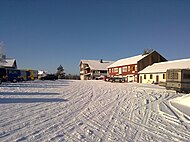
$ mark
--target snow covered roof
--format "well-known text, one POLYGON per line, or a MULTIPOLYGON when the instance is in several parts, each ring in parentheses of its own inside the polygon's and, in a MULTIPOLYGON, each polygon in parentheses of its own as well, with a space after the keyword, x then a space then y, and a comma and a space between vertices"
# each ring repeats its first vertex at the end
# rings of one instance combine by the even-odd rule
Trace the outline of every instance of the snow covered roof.
POLYGON ((16 60, 15 59, 7 58, 5 59, 0 59, 0 67, 16 67, 16 60))
POLYGON ((190 59, 180 59, 182 60, 178 60, 168 61, 164 62, 156 63, 147 67, 143 70, 139 72, 139 74, 150 73, 159 73, 166 72, 168 68, 169 69, 183 69, 190 68, 190 59))
POLYGON ((107 67, 115 62, 113 61, 104 61, 104 59, 102 63, 101 64, 100 60, 82 60, 80 61, 84 64, 88 64, 92 71, 93 70, 107 70, 107 67))
POLYGON ((121 66, 133 64, 137 64, 138 60, 139 61, 148 55, 150 54, 147 54, 143 55, 139 55, 127 58, 121 59, 115 62, 106 68, 109 68, 121 66))

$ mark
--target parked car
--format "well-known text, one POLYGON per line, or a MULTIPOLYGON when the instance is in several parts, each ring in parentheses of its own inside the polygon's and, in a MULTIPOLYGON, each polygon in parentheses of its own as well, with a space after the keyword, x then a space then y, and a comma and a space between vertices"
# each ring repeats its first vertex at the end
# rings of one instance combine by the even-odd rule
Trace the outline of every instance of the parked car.
POLYGON ((40 78, 42 80, 57 80, 58 78, 56 75, 52 74, 47 74, 47 75, 40 78))
POLYGON ((111 82, 119 82, 120 83, 125 82, 125 78, 116 77, 115 76, 111 82))

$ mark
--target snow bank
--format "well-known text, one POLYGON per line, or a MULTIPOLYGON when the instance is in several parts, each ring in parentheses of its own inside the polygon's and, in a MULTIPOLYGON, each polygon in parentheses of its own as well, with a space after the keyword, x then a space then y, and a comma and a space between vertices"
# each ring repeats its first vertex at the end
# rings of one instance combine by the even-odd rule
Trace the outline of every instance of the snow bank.
POLYGON ((190 116, 190 94, 187 95, 173 99, 171 100, 171 104, 179 110, 186 114, 190 116))

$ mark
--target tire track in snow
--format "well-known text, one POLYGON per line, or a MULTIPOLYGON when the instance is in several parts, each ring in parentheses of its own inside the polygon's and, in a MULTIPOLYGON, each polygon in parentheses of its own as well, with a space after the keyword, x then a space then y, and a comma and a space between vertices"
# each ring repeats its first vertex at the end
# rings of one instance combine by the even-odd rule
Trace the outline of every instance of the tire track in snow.
MULTIPOLYGON (((72 123, 71 126, 69 125, 68 127, 73 127, 72 126, 73 125, 75 125, 75 122, 72 123)), ((77 116, 78 118, 81 114, 80 114, 77 116)), ((66 128, 62 126, 65 130, 66 128)), ((95 92, 94 90, 93 92, 95 92)), ((82 113, 82 111, 80 112, 82 113)), ((98 98, 99 98, 99 97, 98 96, 98 98)), ((90 105, 90 104, 89 103, 89 105, 90 105)))
MULTIPOLYGON (((158 98, 151 95, 148 99, 147 96, 152 91, 154 96, 155 94, 152 89, 148 89, 137 97, 136 96, 138 91, 140 92, 145 88, 132 87, 128 84, 116 84, 102 83, 98 84, 97 82, 90 81, 81 83, 75 82, 73 83, 65 89, 59 89, 63 94, 62 96, 70 99, 66 106, 56 106, 56 102, 50 109, 47 119, 43 119, 38 123, 33 120, 32 121, 31 129, 27 126, 18 130, 15 128, 16 132, 12 135, 5 137, 7 141, 15 141, 13 140, 24 141, 91 141, 133 141, 136 133, 136 141, 147 141, 145 140, 154 141, 158 140, 161 141, 190 141, 189 132, 185 132, 185 129, 179 128, 175 131, 177 125, 170 126, 167 120, 165 120, 163 114, 158 113, 159 109, 158 107, 160 102, 169 99, 170 93, 167 98, 161 89, 157 94, 158 98), (149 100, 148 106, 150 106, 148 115, 146 113, 138 113, 139 109, 142 112, 147 105, 142 103, 145 100, 149 100), (142 120, 136 118, 139 117, 143 116, 142 120), (134 114, 129 117, 130 113, 134 114), (125 87, 127 87, 127 91, 125 91, 125 87), (161 97, 159 99, 159 93, 161 97), (71 90, 69 94, 69 89, 71 90)), ((26 122, 26 118, 17 123, 22 124, 21 122, 26 122)), ((36 110, 35 107, 30 110, 36 110)))
MULTIPOLYGON (((80 115, 82 113, 81 111, 86 109, 90 103, 91 101, 89 100, 92 100, 93 94, 94 93, 90 93, 91 91, 89 88, 89 92, 87 92, 87 96, 89 93, 90 98, 88 100, 82 108, 80 108, 80 111, 74 115, 75 117, 70 120, 68 119, 70 118, 69 116, 67 120, 66 118, 64 121, 64 123, 60 123, 56 125, 58 126, 64 130, 67 128, 65 127, 73 127, 69 125, 73 124, 72 120, 73 121, 75 121, 76 117, 80 115)), ((59 135, 60 137, 60 133, 62 133, 62 130, 58 131, 54 131, 54 129, 49 130, 51 131, 46 132, 47 135, 46 136, 48 135, 48 137, 52 137, 52 139, 60 138, 59 135), (57 135, 54 133, 58 133, 57 135)), ((81 93, 82 94, 84 95, 81 96, 86 96, 85 94, 81 93)), ((40 138, 42 139, 45 137, 40 138)), ((51 138, 47 138, 50 139, 51 141, 51 138)), ((87 87, 90 88, 91 88, 92 87, 87 87)), ((66 133, 65 131, 64 134, 66 133)))
MULTIPOLYGON (((183 140, 187 140, 189 138, 186 137, 185 139, 182 137, 181 136, 177 137, 176 134, 178 132, 174 133, 175 132, 171 133, 167 132, 168 130, 169 129, 165 129, 166 133, 169 133, 167 134, 172 136, 170 137, 172 137, 183 140)), ((154 100, 156 101, 151 101, 151 111, 150 109, 151 113, 155 111, 155 107, 152 111, 153 106, 152 108, 153 105, 154 107, 158 105, 160 102, 160 100, 154 100)), ((139 132, 139 130, 136 135, 137 135, 136 138, 136 140, 140 140, 139 139, 141 135, 139 132)), ((144 125, 144 123, 145 122, 148 122, 146 121, 145 120, 148 120, 150 118, 150 114, 148 118, 148 119, 146 118, 142 120, 144 120, 143 122, 144 125)), ((162 98, 166 99, 170 99, 169 98, 164 96, 164 97, 161 97, 162 101, 164 99, 162 98)), ((154 131, 158 131, 161 133, 160 131, 159 130, 160 128, 159 126, 159 128, 154 130, 154 131)), ((142 134, 144 130, 142 128, 141 132, 142 134)), ((145 123, 147 126, 148 124, 149 126, 149 123, 145 123)), ((150 96, 152 96, 151 94, 150 96)), ((162 135, 163 133, 162 131, 162 135)), ((184 135, 186 135, 185 133, 184 135)), ((175 140, 174 138, 173 140, 175 140)))
MULTIPOLYGON (((73 100, 76 102, 69 102, 71 103, 67 105, 71 106, 74 104, 75 105, 79 105, 77 104, 81 102, 80 101, 83 102, 83 98, 81 99, 82 98, 78 96, 87 97, 89 96, 87 95, 91 93, 85 91, 85 93, 79 91, 79 96, 78 94, 77 98, 80 98, 76 100, 80 100, 78 101, 73 100)), ((40 130, 38 133, 38 135, 40 135, 40 131, 41 132, 43 131, 41 130, 46 131, 46 129, 50 129, 54 127, 54 123, 53 125, 48 126, 48 128, 40 130)), ((75 107, 73 105, 74 110, 76 109, 77 111, 76 112, 81 110, 80 107, 75 107)), ((73 115, 74 111, 72 111, 71 112, 71 117, 73 115)), ((71 108, 68 109, 71 110, 71 108)), ((67 117, 70 118, 70 116, 67 117)), ((59 117, 54 117, 57 118, 59 117)), ((59 122, 61 121, 56 121, 59 122)), ((76 99, 76 97, 74 98, 76 99)), ((87 101, 88 103, 88 100, 87 101)), ((61 115, 60 116, 61 118, 61 115)))

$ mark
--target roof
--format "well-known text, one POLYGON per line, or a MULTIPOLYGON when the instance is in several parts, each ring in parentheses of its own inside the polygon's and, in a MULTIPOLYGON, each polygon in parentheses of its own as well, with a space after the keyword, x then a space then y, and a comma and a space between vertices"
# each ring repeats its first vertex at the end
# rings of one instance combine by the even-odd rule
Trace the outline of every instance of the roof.
POLYGON ((143 54, 139 55, 127 58, 121 59, 115 62, 106 68, 108 68, 117 67, 126 65, 137 64, 138 60, 139 61, 148 55, 150 54, 141 55, 143 54))
POLYGON ((0 59, 0 67, 15 67, 16 61, 15 59, 7 58, 5 59, 0 59))
POLYGON ((169 69, 185 69, 190 68, 190 58, 188 59, 184 59, 169 61, 164 62, 156 63, 147 67, 143 70, 139 72, 139 74, 152 73, 159 73, 166 72, 168 68, 169 69))
POLYGON ((100 60, 82 60, 80 61, 84 64, 88 64, 92 71, 93 70, 107 70, 107 67, 115 62, 113 61, 103 61, 101 64, 100 60))

